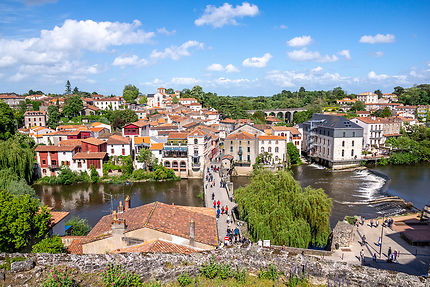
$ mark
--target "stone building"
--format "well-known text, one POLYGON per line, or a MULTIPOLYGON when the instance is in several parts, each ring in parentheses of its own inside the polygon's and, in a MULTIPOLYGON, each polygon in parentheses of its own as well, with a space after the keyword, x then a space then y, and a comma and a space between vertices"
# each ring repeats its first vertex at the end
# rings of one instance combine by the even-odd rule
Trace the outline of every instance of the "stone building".
POLYGON ((311 119, 303 123, 303 134, 302 151, 312 160, 329 167, 335 169, 350 167, 359 165, 362 156, 363 136, 363 128, 342 116, 329 115, 325 114, 314 114, 311 119))
POLYGON ((28 111, 24 113, 24 124, 26 128, 29 128, 35 126, 39 126, 46 127, 47 115, 45 111, 28 111))
POLYGON ((258 140, 257 136, 248 132, 244 131, 237 131, 230 134, 225 138, 224 143, 224 155, 229 155, 233 157, 234 170, 234 174, 241 175, 248 175, 253 169, 252 165, 255 164, 256 157, 258 156, 258 140))

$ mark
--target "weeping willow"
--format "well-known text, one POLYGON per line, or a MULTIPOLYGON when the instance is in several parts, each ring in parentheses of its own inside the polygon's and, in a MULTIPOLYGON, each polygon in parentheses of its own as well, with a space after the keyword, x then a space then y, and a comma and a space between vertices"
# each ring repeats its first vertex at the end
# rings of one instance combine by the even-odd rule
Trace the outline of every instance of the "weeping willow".
POLYGON ((33 170, 34 160, 34 154, 33 150, 22 144, 15 138, 11 138, 5 141, 0 141, 0 170, 8 169, 12 176, 24 179, 29 183, 31 182, 33 170))
POLYGON ((264 239, 271 240, 272 244, 279 245, 284 245, 294 247, 306 248, 310 245, 319 246, 324 246, 330 233, 329 219, 332 207, 332 203, 323 190, 309 187, 302 189, 289 172, 285 171, 280 171, 275 173, 265 170, 259 170, 254 172, 251 178, 251 183, 244 187, 235 190, 235 198, 240 210, 241 216, 248 223, 250 234, 254 240, 264 239))

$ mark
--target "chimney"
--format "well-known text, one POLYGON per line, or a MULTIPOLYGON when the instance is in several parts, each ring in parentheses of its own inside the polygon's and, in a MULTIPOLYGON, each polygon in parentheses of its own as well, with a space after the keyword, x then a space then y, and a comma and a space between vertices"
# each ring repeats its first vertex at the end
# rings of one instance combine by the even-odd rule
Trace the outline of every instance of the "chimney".
POLYGON ((130 197, 128 194, 125 199, 124 206, 124 210, 127 211, 130 207, 130 197))
POLYGON ((121 200, 119 203, 118 209, 117 207, 118 211, 118 213, 123 213, 124 212, 124 208, 121 200))
MULTIPOLYGON (((112 228, 111 226, 112 232, 112 238, 117 239, 122 239, 124 236, 126 226, 125 221, 125 219, 121 218, 117 218, 112 221, 112 228)), ((115 210, 114 212, 115 216, 114 218, 116 217, 115 210)))
POLYGON ((194 246, 195 244, 195 223, 193 219, 191 219, 190 224, 190 240, 189 244, 190 246, 194 246))

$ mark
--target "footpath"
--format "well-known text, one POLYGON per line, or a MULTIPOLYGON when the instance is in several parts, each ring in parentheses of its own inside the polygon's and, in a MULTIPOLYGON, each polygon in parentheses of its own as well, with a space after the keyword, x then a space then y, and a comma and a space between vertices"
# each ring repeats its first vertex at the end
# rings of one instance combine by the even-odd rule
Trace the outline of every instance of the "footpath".
MULTIPOLYGON (((219 241, 220 243, 224 243, 224 238, 227 234, 227 227, 228 229, 227 219, 229 214, 231 220, 233 218, 231 212, 234 207, 236 207, 236 203, 233 202, 229 199, 232 194, 228 194, 227 188, 221 186, 221 182, 220 171, 216 172, 211 168, 211 166, 219 168, 221 164, 217 163, 211 163, 209 167, 209 173, 206 167, 203 178, 205 193, 204 191, 206 207, 213 208, 213 203, 215 199, 216 202, 220 201, 220 208, 228 206, 228 214, 221 215, 217 219, 217 225, 219 241), (213 180, 209 182, 206 178, 206 176, 212 176, 213 180), (212 192, 214 195, 214 200, 212 200, 212 192)), ((236 223, 231 223, 229 228, 233 231, 236 227, 236 223)), ((217 208, 215 208, 216 213, 217 208)))

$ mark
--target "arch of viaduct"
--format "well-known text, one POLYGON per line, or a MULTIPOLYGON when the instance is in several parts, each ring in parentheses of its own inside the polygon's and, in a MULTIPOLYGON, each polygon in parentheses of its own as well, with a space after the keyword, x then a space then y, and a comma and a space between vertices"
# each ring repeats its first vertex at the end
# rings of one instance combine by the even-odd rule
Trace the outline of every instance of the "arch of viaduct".
POLYGON ((304 108, 287 108, 283 109, 278 109, 258 110, 248 110, 247 113, 252 114, 253 114, 258 111, 261 111, 265 113, 266 117, 270 116, 274 116, 279 118, 288 123, 291 123, 293 119, 293 116, 295 112, 305 111, 308 109, 304 108))

